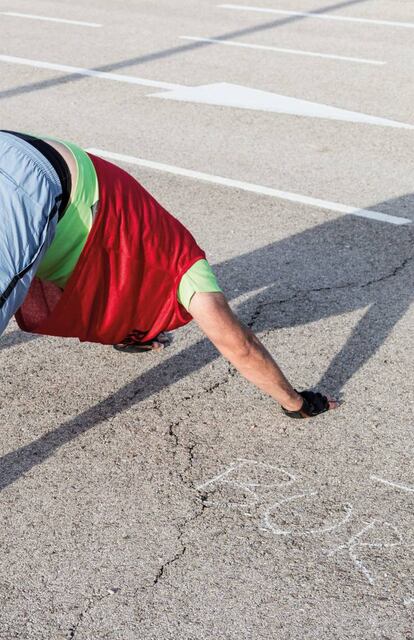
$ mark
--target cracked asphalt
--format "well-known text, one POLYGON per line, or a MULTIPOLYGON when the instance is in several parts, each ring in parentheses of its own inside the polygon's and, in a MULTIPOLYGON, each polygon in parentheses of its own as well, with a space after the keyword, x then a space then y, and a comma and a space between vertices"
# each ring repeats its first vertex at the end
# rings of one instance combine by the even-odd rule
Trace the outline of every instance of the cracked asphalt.
MULTIPOLYGON (((132 165, 125 165, 163 205, 187 225, 204 248, 235 311, 261 338, 297 389, 318 388, 343 400, 340 409, 310 421, 290 421, 272 401, 239 377, 192 323, 174 333, 172 344, 161 353, 129 355, 101 346, 20 333, 13 321, 0 341, 2 371, 0 481, 0 640, 414 640, 413 294, 413 225, 394 225, 132 165)), ((412 29, 376 24, 380 21, 414 22, 413 6, 404 0, 295 0, 260 0, 260 7, 366 19, 374 22, 358 23, 225 10, 209 0, 168 2, 15 0, 12 12, 103 24, 100 28, 0 14, 1 54, 37 61, 102 70, 157 81, 195 86, 227 82, 413 124, 412 29), (184 41, 181 36, 230 39, 248 43, 385 61, 381 66, 184 41)), ((158 100, 148 87, 0 61, 2 128, 50 134, 91 147, 414 220, 413 131, 236 108, 158 100)))

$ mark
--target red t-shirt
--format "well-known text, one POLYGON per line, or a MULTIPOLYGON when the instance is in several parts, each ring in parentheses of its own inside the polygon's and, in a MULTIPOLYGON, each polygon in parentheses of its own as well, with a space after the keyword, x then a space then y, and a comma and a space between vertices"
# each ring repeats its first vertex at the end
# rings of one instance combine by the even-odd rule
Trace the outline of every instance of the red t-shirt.
POLYGON ((193 319, 177 301, 177 290, 182 276, 197 261, 205 258, 205 254, 188 230, 159 204, 135 179, 122 169, 100 158, 90 155, 98 177, 100 198, 97 214, 87 241, 73 273, 63 292, 52 284, 35 279, 25 301, 15 317, 23 330, 43 334, 78 338, 83 341, 111 344, 120 343, 131 331, 138 331, 142 341, 151 340, 161 332, 176 329, 193 319))

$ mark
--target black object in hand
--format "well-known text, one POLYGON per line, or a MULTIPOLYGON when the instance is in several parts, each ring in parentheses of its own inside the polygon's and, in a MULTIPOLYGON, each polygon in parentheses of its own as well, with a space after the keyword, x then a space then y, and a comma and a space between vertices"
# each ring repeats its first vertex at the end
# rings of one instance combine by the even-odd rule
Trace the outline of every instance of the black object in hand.
POLYGON ((296 411, 290 411, 282 407, 283 412, 289 417, 297 419, 302 419, 316 416, 324 412, 329 410, 329 403, 328 398, 320 393, 304 390, 306 391, 298 392, 302 396, 303 400, 302 407, 296 411))

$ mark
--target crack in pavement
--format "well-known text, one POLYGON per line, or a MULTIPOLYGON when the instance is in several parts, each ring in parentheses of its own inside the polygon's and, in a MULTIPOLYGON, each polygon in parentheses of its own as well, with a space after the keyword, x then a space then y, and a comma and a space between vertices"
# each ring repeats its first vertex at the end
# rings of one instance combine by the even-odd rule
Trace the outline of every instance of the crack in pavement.
MULTIPOLYGON (((202 517, 205 510, 209 508, 207 504, 208 497, 207 493, 201 491, 196 488, 194 482, 185 478, 186 474, 192 469, 194 460, 194 450, 198 443, 182 444, 176 429, 180 423, 180 419, 170 423, 168 427, 168 435, 174 440, 174 451, 173 456, 175 457, 177 448, 180 447, 187 452, 188 463, 184 470, 177 474, 183 484, 197 492, 200 508, 192 515, 176 525, 178 532, 177 541, 181 548, 160 566, 153 580, 152 587, 156 586, 164 578, 167 568, 180 561, 185 555, 189 546, 183 542, 183 538, 190 523, 202 517)), ((392 278, 402 271, 410 261, 414 259, 414 255, 405 258, 403 262, 395 267, 392 272, 378 278, 374 278, 361 284, 353 282, 337 286, 321 287, 304 291, 298 291, 288 298, 259 303, 247 324, 251 329, 265 307, 274 304, 282 304, 313 293, 351 288, 364 288, 392 278)), ((212 393, 218 388, 229 383, 236 373, 235 369, 229 365, 226 377, 193 394, 183 397, 182 400, 193 400, 201 397, 207 393, 212 393)), ((271 333, 274 329, 270 329, 261 336, 271 333)))
POLYGON ((229 382, 236 374, 236 369, 229 364, 228 363, 228 368, 226 377, 221 380, 213 383, 207 387, 203 387, 201 391, 185 396, 181 397, 181 401, 198 399, 204 395, 213 393, 216 389, 229 383, 229 382))
MULTIPOLYGON (((175 422, 170 424, 169 427, 168 431, 168 435, 174 438, 176 447, 179 445, 179 440, 178 436, 174 431, 174 427, 178 426, 180 422, 178 421, 175 422)), ((174 454, 175 456, 175 452, 174 450, 174 454)))
MULTIPOLYGON (((165 569, 170 565, 177 561, 184 556, 185 553, 187 548, 184 544, 182 547, 181 551, 176 554, 175 555, 175 556, 164 563, 161 566, 156 575, 153 582, 153 587, 157 584, 164 574, 165 569)), ((178 539, 181 543, 180 537, 180 535, 178 539)))
POLYGON ((74 640, 77 633, 78 629, 84 618, 88 613, 96 604, 109 597, 115 593, 110 591, 108 594, 102 595, 94 595, 90 598, 88 603, 86 607, 79 615, 75 623, 70 627, 69 631, 68 640, 74 640))
MULTIPOLYGON (((188 459, 188 463, 184 470, 179 473, 179 477, 183 484, 188 484, 184 477, 187 472, 191 469, 193 465, 194 455, 194 450, 198 443, 189 443, 185 445, 181 444, 178 434, 174 430, 180 423, 179 419, 176 421, 169 424, 168 431, 168 435, 174 439, 175 447, 173 452, 173 456, 175 459, 177 447, 180 447, 186 451, 188 459)), ((194 483, 190 483, 190 488, 195 489, 194 483)))
MULTIPOLYGON (((402 263, 398 265, 389 273, 378 278, 374 278, 362 284, 354 282, 346 283, 341 285, 320 287, 312 289, 298 291, 289 297, 277 300, 265 301, 259 302, 248 323, 247 326, 252 329, 256 321, 265 307, 276 304, 288 303, 301 297, 303 298, 310 294, 325 291, 332 291, 355 288, 360 289, 385 281, 394 277, 404 269, 410 261, 414 260, 414 254, 404 259, 402 263)), ((269 331, 261 335, 266 335, 271 331, 269 331)))
MULTIPOLYGON (((163 577, 167 568, 182 559, 187 551, 188 545, 184 544, 183 539, 187 528, 189 524, 200 518, 208 507, 206 503, 208 497, 207 493, 196 488, 195 484, 192 480, 188 481, 185 478, 185 474, 193 467, 194 455, 194 450, 198 443, 191 443, 184 445, 180 442, 180 438, 174 429, 180 424, 179 420, 171 423, 168 427, 168 434, 173 440, 176 448, 180 447, 186 451, 188 456, 188 463, 184 470, 178 474, 180 481, 186 486, 197 492, 197 497, 199 504, 199 509, 193 514, 185 519, 180 523, 176 525, 178 531, 177 542, 181 545, 181 549, 174 554, 174 556, 165 561, 159 568, 153 580, 152 587, 156 586, 163 577)), ((174 458, 177 451, 173 451, 174 458)))
MULTIPOLYGON (((361 289, 390 279, 394 277, 404 269, 414 258, 414 254, 404 259, 401 263, 395 266, 391 272, 376 278, 373 278, 363 283, 353 282, 332 286, 327 286, 304 290, 297 291, 289 297, 275 300, 258 302, 255 309, 246 325, 252 330, 257 320, 265 308, 272 305, 288 303, 299 298, 303 298, 311 294, 326 291, 334 291, 354 288, 361 289)), ((226 377, 213 383, 199 391, 182 397, 180 401, 193 400, 197 400, 206 394, 213 393, 216 389, 228 384, 232 377, 236 376, 236 370, 229 363, 226 377)), ((270 327, 267 331, 260 333, 261 340, 271 334, 274 329, 270 327)), ((154 405, 154 409, 162 416, 162 413, 158 405, 154 405)), ((179 421, 170 426, 170 429, 179 424, 179 421)), ((168 435, 174 435, 171 431, 168 435)))
MULTIPOLYGON (((181 545, 181 549, 175 553, 173 557, 165 561, 159 568, 153 581, 152 587, 155 587, 163 577, 167 568, 171 565, 177 562, 183 558, 187 551, 188 545, 184 544, 183 539, 188 525, 201 517, 205 510, 209 508, 206 502, 208 497, 206 493, 198 490, 200 501, 200 509, 192 516, 184 519, 184 521, 180 524, 176 525, 178 530, 177 542, 181 545)), ((185 483, 182 477, 180 473, 180 479, 185 483)))

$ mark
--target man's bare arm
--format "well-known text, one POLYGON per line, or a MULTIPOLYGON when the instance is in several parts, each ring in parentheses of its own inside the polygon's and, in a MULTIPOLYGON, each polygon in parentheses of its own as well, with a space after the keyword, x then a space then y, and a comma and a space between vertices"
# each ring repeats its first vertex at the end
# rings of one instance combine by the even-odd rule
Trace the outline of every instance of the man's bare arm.
POLYGON ((232 312, 224 295, 220 293, 195 293, 191 301, 189 311, 201 329, 226 359, 228 359, 245 378, 271 396, 285 408, 291 411, 297 411, 302 407, 303 399, 292 387, 270 354, 251 330, 243 325, 232 312))

